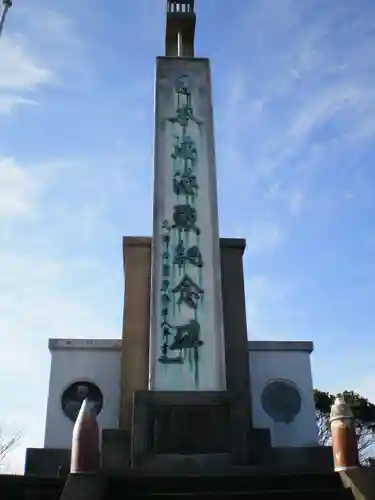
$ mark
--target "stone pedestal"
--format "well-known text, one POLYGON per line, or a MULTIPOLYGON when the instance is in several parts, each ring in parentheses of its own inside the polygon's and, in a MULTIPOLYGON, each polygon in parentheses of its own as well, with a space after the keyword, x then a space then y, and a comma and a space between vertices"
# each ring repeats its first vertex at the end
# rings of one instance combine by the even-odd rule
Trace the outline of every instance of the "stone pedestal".
POLYGON ((232 465, 249 463, 247 424, 244 419, 238 399, 227 391, 207 391, 180 392, 158 391, 139 391, 134 394, 131 464, 132 468, 181 470, 226 467, 232 465))

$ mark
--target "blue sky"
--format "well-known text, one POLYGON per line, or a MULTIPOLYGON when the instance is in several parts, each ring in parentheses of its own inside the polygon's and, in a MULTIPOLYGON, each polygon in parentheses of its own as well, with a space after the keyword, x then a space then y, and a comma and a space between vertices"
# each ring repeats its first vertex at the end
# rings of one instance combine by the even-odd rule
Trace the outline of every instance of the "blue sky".
MULTIPOLYGON (((375 196, 374 149, 375 129, 375 3, 371 0, 242 0, 236 9, 223 0, 197 0, 198 17, 196 55, 210 57, 212 66, 221 236, 247 238, 245 265, 249 339, 313 340, 316 348, 312 358, 314 382, 321 390, 353 389, 375 400, 374 358, 375 354, 375 196)), ((24 427, 23 440, 8 461, 8 470, 22 470, 25 446, 42 446, 50 361, 47 345, 48 337, 120 337, 123 299, 122 235, 151 235, 152 214, 153 94, 155 56, 163 54, 164 1, 34 0, 30 3, 14 0, 0 45, 0 366, 1 424, 6 435, 24 427)))

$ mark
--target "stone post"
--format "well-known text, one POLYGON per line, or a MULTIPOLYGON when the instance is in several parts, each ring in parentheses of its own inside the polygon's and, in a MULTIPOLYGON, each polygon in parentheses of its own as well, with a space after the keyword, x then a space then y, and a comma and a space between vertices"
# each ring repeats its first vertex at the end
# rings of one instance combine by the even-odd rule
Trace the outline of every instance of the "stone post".
POLYGON ((75 423, 72 436, 71 463, 70 474, 95 474, 99 472, 100 468, 100 443, 99 428, 93 408, 90 407, 90 403, 86 398, 83 402, 75 423))
POLYGON ((331 409, 330 420, 332 439, 332 443, 334 462, 335 471, 344 471, 350 469, 359 467, 358 449, 357 440, 353 413, 342 395, 338 394, 331 409))

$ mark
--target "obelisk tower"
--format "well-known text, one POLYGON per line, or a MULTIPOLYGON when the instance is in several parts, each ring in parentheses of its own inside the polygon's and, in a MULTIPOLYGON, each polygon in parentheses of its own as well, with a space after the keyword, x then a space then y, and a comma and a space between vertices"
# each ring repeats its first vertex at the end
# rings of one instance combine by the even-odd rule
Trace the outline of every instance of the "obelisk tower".
POLYGON ((159 391, 225 391, 225 367, 217 196, 210 70, 208 58, 194 58, 194 37, 196 18, 194 10, 194 0, 167 0, 167 13, 165 47, 165 57, 157 57, 155 103, 154 209, 152 251, 150 334, 149 389, 159 391))

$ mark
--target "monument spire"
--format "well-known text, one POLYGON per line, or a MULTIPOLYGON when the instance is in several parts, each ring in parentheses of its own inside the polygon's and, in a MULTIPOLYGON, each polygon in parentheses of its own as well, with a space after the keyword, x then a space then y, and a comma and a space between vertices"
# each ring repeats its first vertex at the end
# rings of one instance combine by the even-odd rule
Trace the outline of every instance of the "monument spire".
POLYGON ((193 0, 167 0, 166 56, 157 58, 155 108, 154 201, 154 221, 152 253, 150 328, 150 356, 149 389, 159 391, 223 391, 226 386, 219 237, 210 69, 208 58, 194 58, 194 43, 195 17, 193 0))
POLYGON ((194 57, 194 41, 196 18, 194 10, 194 0, 167 0, 166 28, 165 43, 165 55, 175 57, 194 57))

